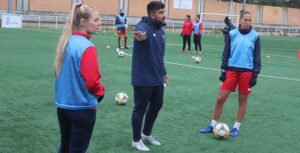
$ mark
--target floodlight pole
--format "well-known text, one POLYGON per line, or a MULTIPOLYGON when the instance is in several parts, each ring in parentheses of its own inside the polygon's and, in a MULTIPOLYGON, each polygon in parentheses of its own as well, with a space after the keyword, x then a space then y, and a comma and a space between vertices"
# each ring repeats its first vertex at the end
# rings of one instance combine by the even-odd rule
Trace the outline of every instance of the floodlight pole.
POLYGON ((13 9, 13 0, 8 0, 8 8, 7 6, 8 10, 7 8, 7 13, 11 13, 13 9))
POLYGON ((243 10, 247 9, 246 8, 246 0, 243 0, 243 10))
MULTIPOLYGON (((232 13, 234 16, 234 11, 235 13, 233 6, 233 0, 231 0, 230 5, 230 10, 229 14, 231 15, 232 13)), ((230 17, 230 19, 231 19, 231 18, 230 17)))

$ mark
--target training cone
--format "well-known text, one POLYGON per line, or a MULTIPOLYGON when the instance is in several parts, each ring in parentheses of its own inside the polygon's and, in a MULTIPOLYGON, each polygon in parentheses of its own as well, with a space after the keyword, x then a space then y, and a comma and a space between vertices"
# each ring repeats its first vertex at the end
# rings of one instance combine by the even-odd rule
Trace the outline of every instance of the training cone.
POLYGON ((297 58, 300 59, 300 49, 298 52, 297 58))

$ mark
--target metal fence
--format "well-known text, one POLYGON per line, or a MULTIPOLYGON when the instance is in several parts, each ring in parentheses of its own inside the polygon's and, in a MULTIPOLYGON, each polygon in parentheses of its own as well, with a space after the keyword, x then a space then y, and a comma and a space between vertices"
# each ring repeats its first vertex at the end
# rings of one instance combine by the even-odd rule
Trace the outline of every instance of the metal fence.
MULTIPOLYGON (((27 28, 45 28, 62 29, 67 18, 66 16, 58 16, 36 15, 28 15, 22 14, 22 27, 27 28)), ((296 26, 290 26, 270 25, 253 25, 253 27, 260 35, 273 36, 283 36, 296 37, 300 37, 300 27, 296 26)), ((225 26, 223 22, 203 21, 203 27, 204 25, 203 34, 222 34, 221 30, 225 26)), ((101 16, 101 30, 110 30, 115 31, 116 29, 115 20, 115 16, 101 16)), ((173 20, 167 19, 166 22, 167 26, 165 27, 165 31, 170 32, 176 33, 180 33, 182 28, 183 20, 173 20)), ((140 18, 127 17, 128 22, 127 27, 129 31, 133 31, 136 25, 140 20, 140 18)), ((0 12, 0 20, 2 20, 2 15, 0 12)))

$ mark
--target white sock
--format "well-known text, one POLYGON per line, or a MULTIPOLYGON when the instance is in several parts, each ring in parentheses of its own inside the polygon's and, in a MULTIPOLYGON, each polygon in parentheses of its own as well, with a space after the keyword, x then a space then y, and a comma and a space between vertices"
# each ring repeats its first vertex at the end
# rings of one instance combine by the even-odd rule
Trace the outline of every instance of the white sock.
POLYGON ((237 128, 238 131, 239 129, 239 128, 241 124, 241 123, 236 121, 233 127, 233 128, 237 128))
POLYGON ((214 120, 211 121, 211 125, 214 129, 218 123, 218 121, 214 120))

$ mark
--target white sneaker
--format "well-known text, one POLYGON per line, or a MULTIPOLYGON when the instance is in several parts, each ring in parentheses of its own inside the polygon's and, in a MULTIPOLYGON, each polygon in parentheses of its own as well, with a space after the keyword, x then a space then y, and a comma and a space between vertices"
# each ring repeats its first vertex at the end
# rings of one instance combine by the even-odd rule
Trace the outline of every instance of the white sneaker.
POLYGON ((143 142, 154 145, 159 146, 162 144, 153 138, 155 137, 151 136, 153 135, 147 136, 142 133, 141 135, 142 137, 143 142))
POLYGON ((150 149, 146 146, 145 145, 142 140, 142 139, 137 142, 132 142, 132 147, 140 151, 150 151, 150 149))

